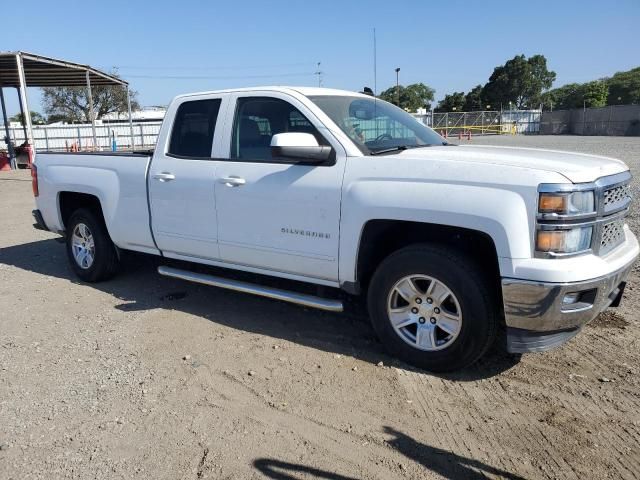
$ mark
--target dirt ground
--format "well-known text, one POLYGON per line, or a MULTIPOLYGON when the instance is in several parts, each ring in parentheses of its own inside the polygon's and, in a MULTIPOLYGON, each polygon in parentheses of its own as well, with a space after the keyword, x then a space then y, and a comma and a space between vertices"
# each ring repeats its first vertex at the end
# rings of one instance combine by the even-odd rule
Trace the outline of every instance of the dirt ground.
MULTIPOLYGON (((363 316, 324 313, 273 301, 159 277, 155 272, 156 260, 132 255, 119 277, 96 286, 80 283, 68 268, 64 247, 54 234, 33 230, 30 215, 33 205, 28 172, 0 172, 0 258, 0 479, 62 478, 237 479, 331 479, 470 478, 631 479, 640 477, 640 270, 636 265, 621 308, 608 311, 560 350, 517 357, 495 351, 479 365, 456 375, 439 376, 413 370, 386 355, 363 316)), ((640 179, 640 138, 554 137, 495 137, 471 142, 526 145, 606 154, 626 160, 640 179)), ((640 233, 637 201, 629 223, 640 233)))

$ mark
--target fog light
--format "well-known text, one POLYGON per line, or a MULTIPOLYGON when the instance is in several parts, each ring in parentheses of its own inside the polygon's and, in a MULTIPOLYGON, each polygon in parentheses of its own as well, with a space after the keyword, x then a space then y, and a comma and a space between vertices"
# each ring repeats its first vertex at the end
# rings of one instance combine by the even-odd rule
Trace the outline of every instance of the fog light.
POLYGON ((574 293, 569 293, 565 295, 563 299, 563 303, 564 305, 568 305, 577 303, 580 297, 580 292, 572 292, 574 293))

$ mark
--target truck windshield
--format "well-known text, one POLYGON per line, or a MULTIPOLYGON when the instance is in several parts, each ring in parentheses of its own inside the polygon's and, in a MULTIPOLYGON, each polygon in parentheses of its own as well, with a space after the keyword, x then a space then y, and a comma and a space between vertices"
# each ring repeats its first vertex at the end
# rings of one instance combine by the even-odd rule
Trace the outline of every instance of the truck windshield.
POLYGON ((366 155, 372 155, 406 149, 435 145, 447 145, 446 141, 434 131, 403 110, 389 103, 382 100, 357 96, 339 96, 319 95, 309 97, 319 108, 323 110, 358 147, 366 155))

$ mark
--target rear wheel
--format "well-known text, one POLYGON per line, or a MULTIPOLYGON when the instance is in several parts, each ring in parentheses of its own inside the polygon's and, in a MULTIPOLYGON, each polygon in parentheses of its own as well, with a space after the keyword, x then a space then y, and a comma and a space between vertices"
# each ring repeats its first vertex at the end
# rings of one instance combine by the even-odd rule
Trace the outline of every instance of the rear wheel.
POLYGON ((399 250, 388 257, 380 264, 372 279, 368 296, 369 311, 374 328, 380 339, 390 352, 410 364, 435 372, 451 371, 469 366, 481 357, 495 340, 498 323, 493 297, 481 272, 472 260, 449 248, 431 245, 416 245, 399 250))
POLYGON ((97 282, 111 278, 116 273, 118 266, 118 258, 115 246, 111 240, 102 219, 89 209, 79 209, 72 214, 67 224, 67 252, 70 263, 77 276, 88 282, 97 282))

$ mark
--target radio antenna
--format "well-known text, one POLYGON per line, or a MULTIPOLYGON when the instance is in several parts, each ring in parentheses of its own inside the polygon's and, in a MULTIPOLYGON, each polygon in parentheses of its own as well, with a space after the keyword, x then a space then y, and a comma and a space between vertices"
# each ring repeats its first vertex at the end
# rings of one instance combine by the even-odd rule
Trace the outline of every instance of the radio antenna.
POLYGON ((376 30, 377 29, 373 28, 373 58, 374 80, 374 99, 377 95, 377 55, 376 34, 376 30))
POLYGON ((373 31, 373 58, 374 80, 374 121, 376 134, 376 138, 379 136, 377 114, 377 53, 376 30, 374 26, 373 31))

